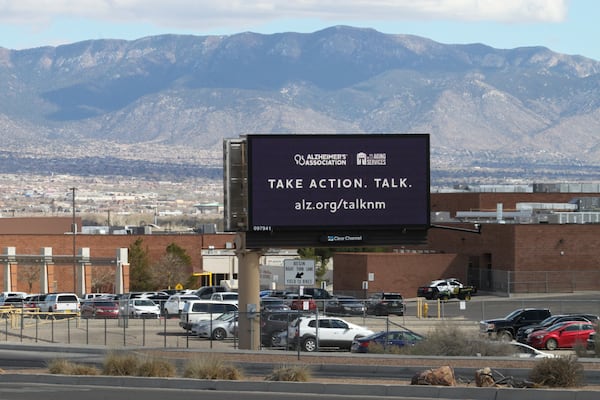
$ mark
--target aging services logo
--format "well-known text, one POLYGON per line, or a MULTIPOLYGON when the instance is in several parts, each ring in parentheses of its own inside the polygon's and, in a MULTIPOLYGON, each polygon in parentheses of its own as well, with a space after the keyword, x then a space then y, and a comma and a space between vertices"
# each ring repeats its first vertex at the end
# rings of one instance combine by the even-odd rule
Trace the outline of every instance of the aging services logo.
POLYGON ((386 166, 386 153, 369 153, 359 152, 356 156, 356 165, 363 166, 386 166))
POLYGON ((338 153, 310 153, 308 154, 294 154, 294 162, 299 166, 347 166, 348 154, 338 153))

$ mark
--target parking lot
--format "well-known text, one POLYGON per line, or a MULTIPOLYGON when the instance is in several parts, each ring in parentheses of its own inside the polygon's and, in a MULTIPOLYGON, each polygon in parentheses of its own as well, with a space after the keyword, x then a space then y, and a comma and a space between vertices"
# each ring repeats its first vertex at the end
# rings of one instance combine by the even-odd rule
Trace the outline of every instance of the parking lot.
MULTIPOLYGON (((53 316, 16 314, 5 314, 0 321, 0 341, 28 343, 54 343, 78 345, 103 346, 111 348, 122 347, 185 348, 189 349, 224 348, 228 349, 237 348, 238 342, 234 337, 221 341, 200 339, 191 335, 180 327, 178 318, 140 319, 84 319, 74 315, 64 318, 53 316)), ((341 317, 350 322, 367 327, 373 331, 392 330, 401 327, 426 335, 434 329, 446 329, 451 326, 476 334, 479 328, 479 321, 483 319, 502 317, 517 308, 528 307, 548 307, 555 313, 582 312, 600 314, 600 296, 596 293, 576 296, 565 296, 537 298, 512 298, 479 297, 467 302, 454 300, 444 303, 429 301, 427 316, 423 315, 422 304, 414 300, 406 300, 406 313, 402 316, 363 316, 341 317)), ((250 332, 254 335, 261 332, 250 332)))

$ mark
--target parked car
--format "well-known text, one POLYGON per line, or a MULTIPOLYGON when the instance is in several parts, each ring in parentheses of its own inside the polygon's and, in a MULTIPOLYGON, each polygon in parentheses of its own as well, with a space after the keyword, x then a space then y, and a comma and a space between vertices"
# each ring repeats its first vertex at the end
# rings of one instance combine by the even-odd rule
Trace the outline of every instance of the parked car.
POLYGON ((540 350, 521 342, 515 341, 511 342, 515 350, 514 356, 518 358, 535 358, 533 359, 542 358, 554 358, 559 357, 559 355, 551 353, 544 352, 540 350))
POLYGON ((24 307, 36 311, 36 309, 40 310, 40 305, 45 299, 47 295, 48 294, 36 294, 34 295, 30 295, 25 298, 24 307))
POLYGON ((161 313, 161 315, 165 315, 166 313, 164 306, 166 302, 171 295, 165 292, 158 292, 151 294, 143 296, 142 297, 142 298, 146 298, 151 300, 156 304, 158 305, 161 313))
POLYGON ((288 310, 286 311, 272 311, 262 312, 260 321, 261 327, 261 345, 269 347, 277 347, 282 345, 279 340, 274 343, 274 338, 281 332, 285 332, 287 336, 289 324, 301 315, 306 315, 296 310, 288 310))
POLYGON ((80 297, 80 301, 82 302, 86 300, 90 300, 99 297, 107 297, 112 296, 112 294, 106 293, 85 293, 80 297))
POLYGON ((318 306, 314 299, 312 297, 303 295, 302 296, 295 294, 289 294, 285 297, 290 302, 289 305, 292 310, 309 311, 313 311, 317 310, 318 306))
POLYGON ((326 347, 333 347, 345 349, 350 349, 353 341, 357 338, 372 335, 373 331, 367 328, 349 322, 340 318, 330 317, 318 318, 315 316, 302 316, 293 321, 288 328, 288 345, 294 346, 299 345, 302 350, 309 352, 317 351, 321 348, 326 347))
POLYGON ((557 323, 561 322, 572 321, 591 322, 597 325, 598 321, 598 316, 591 314, 562 314, 558 315, 553 315, 545 319, 538 324, 527 325, 519 328, 517 331, 515 339, 520 342, 525 343, 527 340, 527 336, 533 331, 547 328, 557 323))
POLYGON ((238 301, 240 295, 236 292, 216 292, 211 295, 210 300, 215 301, 238 301))
POLYGON ((120 312, 121 316, 126 316, 132 318, 154 318, 158 319, 160 317, 161 311, 158 305, 153 301, 147 298, 134 298, 120 304, 120 312))
POLYGON ((325 302, 324 310, 327 314, 331 315, 352 316, 360 315, 364 315, 366 311, 366 305, 358 299, 354 297, 350 296, 338 296, 325 302))
POLYGON ((23 308, 25 304, 25 298, 21 297, 9 297, 4 300, 2 306, 9 307, 19 308, 23 308))
POLYGON ((367 353, 376 348, 376 351, 380 351, 384 349, 391 349, 414 345, 425 338, 421 335, 408 330, 395 330, 393 331, 381 331, 365 337, 354 339, 351 346, 351 352, 360 353, 367 353))
POLYGON ((227 312, 234 311, 238 311, 237 301, 222 301, 200 300, 191 300, 185 302, 180 316, 179 326, 186 330, 191 330, 194 323, 203 320, 209 320, 227 312))
POLYGON ((591 332, 589 336, 587 342, 586 347, 588 350, 592 350, 595 351, 596 349, 596 342, 597 332, 591 332))
POLYGON ((434 280, 423 286, 417 288, 417 297, 423 297, 428 300, 435 300, 439 299, 443 301, 446 301, 452 298, 457 298, 460 300, 470 300, 472 295, 477 292, 475 286, 469 286, 465 285, 455 278, 447 278, 445 279, 434 280))
POLYGON ((290 306, 285 303, 284 299, 278 297, 274 297, 266 296, 260 298, 261 312, 276 312, 287 311, 291 310, 290 306))
POLYGON ((6 301, 7 299, 14 298, 24 299, 27 295, 27 293, 23 292, 13 292, 8 291, 4 292, 0 292, 0 305, 3 305, 6 301))
POLYGON ((561 322, 543 330, 534 331, 528 336, 527 343, 534 348, 541 349, 554 350, 560 348, 572 348, 578 344, 586 346, 591 333, 595 332, 594 326, 589 322, 561 322))
POLYGON ((237 336, 238 328, 238 311, 232 311, 222 314, 213 320, 203 320, 193 324, 191 329, 191 333, 202 338, 210 338, 214 340, 223 340, 229 337, 233 337, 237 336))
POLYGON ((183 294, 177 293, 170 296, 167 300, 164 305, 164 311, 167 318, 174 316, 179 316, 181 312, 186 301, 195 300, 199 300, 200 298, 193 294, 183 294))
POLYGON ((225 292, 229 290, 226 287, 222 286, 202 286, 197 290, 193 293, 202 299, 209 300, 213 293, 221 292, 225 292))
POLYGON ((374 293, 370 296, 367 302, 367 314, 370 314, 378 316, 386 316, 393 314, 400 316, 404 315, 404 305, 403 298, 400 293, 388 292, 374 293))
POLYGON ((74 293, 50 293, 45 297, 44 301, 40 303, 40 311, 44 312, 53 313, 78 313, 80 308, 80 302, 78 296, 74 293))
POLYGON ((119 312, 119 305, 116 301, 100 297, 85 300, 81 303, 80 310, 80 314, 81 318, 118 318, 119 312))
POLYGON ((550 310, 546 308, 523 308, 514 310, 505 317, 501 318, 485 320, 480 321, 480 335, 490 338, 496 338, 505 341, 511 341, 514 339, 519 328, 530 325, 537 324, 551 316, 550 310))

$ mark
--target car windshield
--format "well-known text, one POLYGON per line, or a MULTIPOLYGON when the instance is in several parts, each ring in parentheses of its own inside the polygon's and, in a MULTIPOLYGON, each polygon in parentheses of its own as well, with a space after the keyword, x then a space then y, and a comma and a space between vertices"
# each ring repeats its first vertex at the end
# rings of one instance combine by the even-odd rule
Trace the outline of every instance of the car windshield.
POLYGON ((135 300, 135 302, 134 304, 138 306, 152 306, 156 304, 150 300, 145 299, 141 299, 139 300, 135 300))
POLYGON ((353 304, 360 303, 357 299, 349 298, 340 298, 342 299, 338 299, 339 303, 348 304, 353 304))
POLYGON ((518 315, 522 313, 522 310, 518 309, 517 309, 508 314, 504 319, 511 320, 518 315))
POLYGON ((544 326, 548 326, 553 324, 559 317, 560 316, 551 316, 547 318, 540 322, 540 325, 544 326))
POLYGON ((214 320, 223 321, 227 321, 232 319, 235 318, 236 314, 235 312, 227 312, 223 314, 222 314, 214 320))
POLYGON ((113 302, 107 301, 95 301, 91 303, 98 307, 114 307, 117 305, 113 302))
POLYGON ((222 297, 223 300, 236 300, 238 299, 238 295, 236 294, 223 294, 222 297))
POLYGON ((562 322, 551 326, 547 329, 550 332, 555 331, 563 327, 566 323, 567 322, 562 322))

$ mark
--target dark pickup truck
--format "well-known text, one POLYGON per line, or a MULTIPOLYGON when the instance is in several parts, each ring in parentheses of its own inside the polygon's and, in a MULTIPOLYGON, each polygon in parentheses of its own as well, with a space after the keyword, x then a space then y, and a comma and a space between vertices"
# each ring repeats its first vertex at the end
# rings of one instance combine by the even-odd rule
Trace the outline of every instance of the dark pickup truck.
POLYGON ((514 339, 519 328, 529 325, 536 324, 540 322, 551 315, 550 309, 540 308, 525 308, 515 310, 503 318, 480 321, 480 334, 493 338, 495 338, 506 341, 510 341, 514 339))

